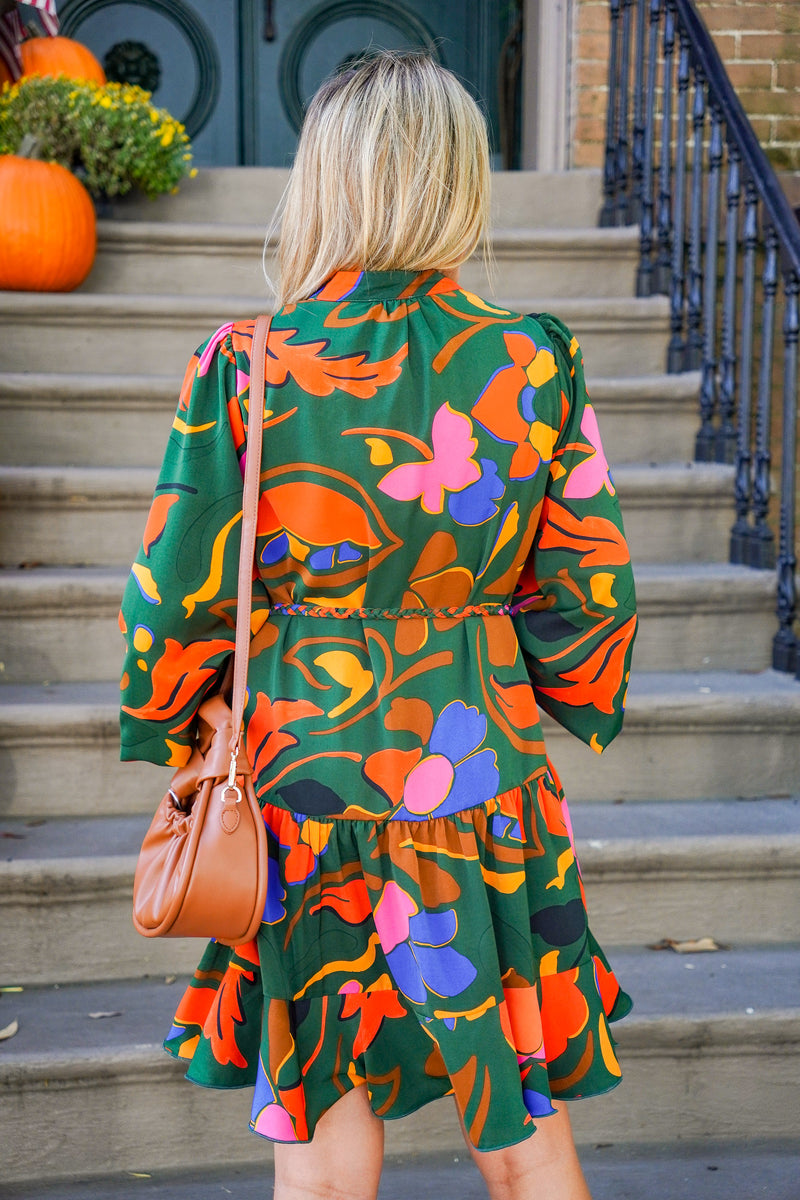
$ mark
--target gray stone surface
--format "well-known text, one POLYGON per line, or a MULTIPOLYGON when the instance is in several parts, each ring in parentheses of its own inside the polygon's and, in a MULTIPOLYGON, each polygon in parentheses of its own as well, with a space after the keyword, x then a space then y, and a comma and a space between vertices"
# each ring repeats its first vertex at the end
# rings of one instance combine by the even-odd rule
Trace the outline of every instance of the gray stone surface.
MULTIPOLYGON (((582 1148, 581 1159, 594 1200, 758 1200, 797 1200, 800 1195, 800 1151, 797 1144, 757 1142, 740 1146, 710 1143, 704 1145, 610 1146, 582 1148)), ((229 1195, 239 1200, 266 1200, 273 1178, 271 1167, 250 1167, 212 1172, 143 1172, 140 1178, 127 1171, 100 1179, 73 1179, 41 1186, 32 1183, 0 1189, 3 1200, 222 1200, 229 1195)), ((478 1172, 466 1154, 386 1161, 378 1200, 478 1200, 487 1194, 478 1172)))
MULTIPOLYGON (((708 801, 675 801, 669 804, 631 801, 572 806, 573 826, 577 839, 591 849, 599 849, 610 840, 663 840, 715 837, 774 837, 786 839, 800 836, 800 798, 796 797, 708 801)), ((149 821, 149 815, 39 819, 0 817, 0 861, 19 862, 51 859, 136 854, 149 821)))
MULTIPOLYGON (((799 1011, 800 999, 800 946, 780 945, 772 947, 750 947, 718 952, 687 955, 636 948, 616 948, 609 956, 622 984, 634 998, 634 1013, 618 1029, 666 1017, 699 1018, 728 1014, 755 1020, 765 1012, 799 1011)), ((0 1044, 0 1072, 33 1056, 41 1063, 49 1057, 76 1051, 101 1055, 124 1046, 157 1045, 168 1030, 182 992, 182 980, 166 983, 162 977, 130 982, 103 982, 32 988, 0 995, 0 1028, 17 1018, 20 1032, 13 1038, 0 1044), (92 1012, 110 1012, 118 1015, 92 1020, 92 1012)), ((198 939, 197 958, 204 947, 198 939)))

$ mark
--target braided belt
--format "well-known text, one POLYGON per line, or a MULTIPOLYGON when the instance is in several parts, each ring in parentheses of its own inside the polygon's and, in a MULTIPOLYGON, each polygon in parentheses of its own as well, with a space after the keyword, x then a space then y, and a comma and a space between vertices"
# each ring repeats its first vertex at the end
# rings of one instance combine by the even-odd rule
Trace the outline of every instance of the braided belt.
POLYGON ((303 602, 292 604, 274 603, 270 612, 280 615, 311 617, 328 617, 341 619, 352 618, 398 620, 420 618, 461 619, 465 618, 503 615, 509 615, 512 611, 512 605, 504 603, 492 603, 440 608, 395 608, 352 607, 346 608, 322 606, 303 602))

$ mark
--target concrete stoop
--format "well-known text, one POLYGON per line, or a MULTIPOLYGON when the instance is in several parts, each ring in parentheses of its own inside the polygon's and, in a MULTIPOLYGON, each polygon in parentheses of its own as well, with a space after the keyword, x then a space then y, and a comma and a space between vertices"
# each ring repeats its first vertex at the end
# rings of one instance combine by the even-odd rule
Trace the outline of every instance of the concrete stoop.
MULTIPOLYGON (((666 801, 794 795, 800 778, 800 689, 791 677, 771 671, 754 673, 712 672, 635 672, 629 690, 624 732, 601 758, 548 719, 544 723, 547 745, 571 803, 636 800, 666 801)), ((112 682, 0 685, 0 815, 11 818, 70 817, 152 813, 156 797, 167 789, 171 771, 144 763, 119 764, 118 687, 112 682), (53 788, 54 762, 58 763, 58 786, 53 788)))
MULTIPOLYGON (((104 371, 159 374, 182 373, 196 345, 227 321, 253 317, 270 308, 266 297, 215 295, 76 293, 69 295, 0 292, 0 320, 8 336, 4 348, 4 369, 19 373, 32 364, 41 367, 43 342, 54 366, 64 372, 83 372, 94 362, 104 371)), ((514 296, 498 290, 497 305, 520 312, 557 312, 570 328, 581 330, 581 346, 594 374, 651 374, 662 370, 669 329, 669 307, 665 296, 641 300, 628 298, 564 299, 556 294, 514 296)))
MULTIPOLYGON (((2 998, 0 1013, 19 1018, 20 1031, 0 1056, 0 1119, 4 1132, 5 1183, 51 1176, 263 1163, 269 1148, 247 1130, 251 1091, 208 1092, 185 1082, 182 1064, 168 1058, 159 1048, 181 993, 181 981, 150 980, 31 989, 2 998), (117 1014, 92 1020, 93 1011, 117 1014)), ((796 1131, 800 1029, 797 986, 800 948, 786 945, 688 956, 637 949, 619 949, 611 956, 615 971, 635 997, 635 1013, 614 1028, 625 1082, 610 1094, 571 1105, 576 1136, 581 1143, 677 1141, 683 1137, 740 1139, 753 1135, 754 1113, 773 1138, 791 1138, 796 1131)), ((446 1098, 387 1125, 388 1153, 422 1155, 448 1150, 457 1154, 463 1145, 451 1101, 446 1098)))
MULTIPOLYGON (((774 580, 771 574, 723 564, 689 563, 634 568, 641 627, 634 654, 638 671, 687 671, 700 661, 708 669, 758 670, 770 653, 774 627, 774 580)), ((120 677, 122 644, 116 621, 128 571, 117 568, 86 567, 79 571, 58 567, 0 571, 0 619, 9 632, 2 679, 9 684, 95 680, 117 681, 120 677)))
MULTIPOLYGON (((9 569, 23 564, 127 566, 136 554, 157 478, 157 469, 149 467, 0 466, 0 564, 9 569)), ((719 464, 676 463, 660 465, 622 463, 614 472, 614 480, 625 510, 625 527, 633 558, 641 563, 674 563, 725 560, 732 517, 730 492, 733 468, 719 464), (687 505, 687 492, 692 494, 692 505, 687 505)))
MULTIPOLYGON (((3 459, 7 466, 30 466, 159 467, 174 414, 181 378, 179 373, 165 375, 83 373, 9 372, 0 376, 0 418, 4 432, 3 459), (40 437, 43 407, 54 417, 46 439, 40 437)), ((604 446, 612 464, 680 460, 691 446, 696 427, 697 398, 700 380, 698 374, 603 377, 592 371, 591 395, 602 424, 604 446)))
MULTIPOLYGON (((135 222, 101 221, 98 226, 98 251, 94 266, 81 291, 89 293, 154 293, 203 294, 212 278, 217 294, 250 295, 262 302, 268 293, 265 277, 277 278, 276 246, 274 237, 265 245, 263 225, 180 222, 135 222)), ((591 229, 522 228, 493 230, 492 247, 495 268, 507 294, 550 295, 555 278, 561 297, 580 298, 586 296, 630 297, 634 289, 639 245, 638 230, 631 228, 591 229)), ((461 268, 460 281, 465 288, 491 298, 493 289, 483 263, 483 247, 479 247, 474 257, 461 268)))
MULTIPOLYGON (((800 907, 795 903, 800 885, 800 800, 790 799, 669 804, 646 802, 578 807, 574 819, 579 859, 588 894, 592 930, 604 946, 631 941, 653 944, 666 937, 678 940, 712 936, 720 943, 740 946, 800 940, 800 907)), ((180 939, 141 939, 131 924, 131 897, 136 855, 148 823, 148 816, 0 821, 6 860, 0 880, 0 956, 6 980, 24 986, 134 978, 139 973, 180 973, 194 969, 198 944, 180 939)))
MULTIPOLYGON (((131 193, 114 202, 113 215, 119 221, 198 222, 267 226, 288 182, 288 169, 256 168, 204 168, 196 178, 183 182, 177 196, 164 196, 153 200, 131 193)), ((585 228, 596 224, 602 200, 602 182, 599 170, 548 172, 523 171, 494 173, 492 187, 492 226, 505 228, 585 228)))
MULTIPOLYGON (((221 323, 268 307, 260 262, 263 228, 286 183, 286 171, 254 169, 203 171, 175 197, 149 204, 128 198, 100 228, 100 250, 93 274, 77 295, 0 294, 6 350, 0 384, 0 623, 0 960, 4 983, 25 989, 0 994, 0 1029, 18 1018, 18 1035, 0 1043, 0 1190, 12 1200, 128 1200, 129 1195, 205 1200, 211 1180, 246 1200, 269 1174, 270 1146, 247 1131, 250 1094, 203 1093, 157 1047, 200 950, 196 944, 139 939, 129 921, 135 850, 170 771, 118 761, 117 683, 122 648, 115 618, 130 559, 136 551, 186 362, 198 343, 221 323)), ((732 467, 692 463, 699 376, 663 374, 669 330, 667 298, 633 299, 636 230, 597 230, 601 180, 596 172, 541 175, 527 172, 495 176, 496 302, 521 311, 555 311, 579 336, 633 552, 641 618, 624 733, 601 759, 547 719, 544 734, 572 807, 592 926, 637 1007, 617 1028, 625 1084, 610 1095, 571 1106, 595 1198, 797 1199, 796 1142, 800 1104, 800 684, 769 669, 775 576, 726 563, 732 517, 732 467), (651 944, 707 936, 730 950, 688 955, 644 949, 651 944)), ((381 1197, 485 1194, 467 1161, 449 1099, 387 1126, 389 1162, 381 1197)), ((478 255, 464 270, 464 284, 487 294, 478 255)))

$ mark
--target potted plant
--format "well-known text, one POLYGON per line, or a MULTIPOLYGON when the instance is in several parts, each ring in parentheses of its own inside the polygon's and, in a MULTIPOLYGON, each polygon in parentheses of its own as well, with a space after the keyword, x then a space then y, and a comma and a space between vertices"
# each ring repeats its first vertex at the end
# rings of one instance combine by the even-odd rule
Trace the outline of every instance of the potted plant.
MULTIPOLYGON (((98 204, 136 188, 149 197, 176 191, 181 179, 193 174, 190 145, 183 126, 167 112, 150 104, 150 94, 136 86, 117 83, 100 84, 75 79, 31 76, 3 86, 0 96, 0 245, 0 288, 39 290, 69 290, 79 284, 91 268, 91 259, 82 276, 76 264, 68 273, 48 269, 45 258, 56 249, 50 231, 62 226, 64 200, 55 196, 56 187, 43 184, 42 167, 55 167, 71 175, 72 191, 83 186, 98 204), (19 246, 29 246, 28 266, 20 266, 19 246), (40 224, 32 225, 34 211, 40 224)), ((84 248, 94 244, 94 231, 80 235, 84 248)), ((62 177, 59 187, 64 196, 66 186, 62 177)))
POLYGON ((181 180, 192 173, 190 144, 183 126, 166 111, 152 105, 149 93, 134 85, 112 82, 104 85, 64 78, 30 76, 4 87, 0 95, 0 154, 13 154, 27 133, 39 139, 41 159, 59 164, 76 173, 94 198, 120 196, 135 188, 150 197, 176 190, 181 180))

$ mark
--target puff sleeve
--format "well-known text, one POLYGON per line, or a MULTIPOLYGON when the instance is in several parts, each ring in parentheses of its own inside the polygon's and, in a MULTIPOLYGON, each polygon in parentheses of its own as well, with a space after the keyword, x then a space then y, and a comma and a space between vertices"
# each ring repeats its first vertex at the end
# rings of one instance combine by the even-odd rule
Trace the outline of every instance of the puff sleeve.
MULTIPOLYGON (((139 552, 133 563, 122 602, 120 625, 125 641, 121 713, 121 758, 180 767, 189 757, 198 706, 216 684, 234 646, 243 480, 239 459, 246 443, 242 419, 249 374, 243 374, 232 347, 228 325, 206 342, 190 360, 139 552)), ((266 605, 266 593, 254 597, 254 607, 266 605)))
POLYGON ((553 343, 561 391, 562 421, 554 450, 539 526, 513 598, 516 631, 538 704, 556 720, 599 753, 621 729, 636 623, 634 582, 616 492, 602 447, 596 417, 587 395, 580 347, 567 328, 555 318, 545 315, 536 317, 553 343))

